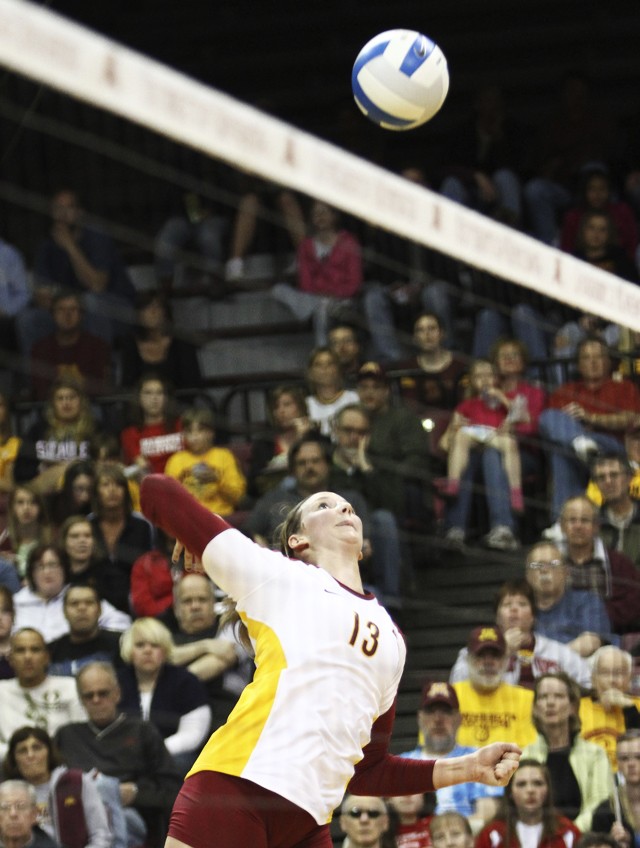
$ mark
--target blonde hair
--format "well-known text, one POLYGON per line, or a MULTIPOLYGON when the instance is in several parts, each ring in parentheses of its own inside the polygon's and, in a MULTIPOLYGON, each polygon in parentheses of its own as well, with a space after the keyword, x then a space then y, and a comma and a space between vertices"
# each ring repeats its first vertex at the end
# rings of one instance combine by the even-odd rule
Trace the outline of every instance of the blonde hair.
POLYGON ((167 660, 171 661, 174 649, 174 645, 171 633, 166 626, 156 619, 149 617, 143 617, 134 621, 127 631, 123 633, 120 642, 120 653, 122 660, 130 664, 134 646, 137 641, 147 641, 159 646, 163 651, 167 660))

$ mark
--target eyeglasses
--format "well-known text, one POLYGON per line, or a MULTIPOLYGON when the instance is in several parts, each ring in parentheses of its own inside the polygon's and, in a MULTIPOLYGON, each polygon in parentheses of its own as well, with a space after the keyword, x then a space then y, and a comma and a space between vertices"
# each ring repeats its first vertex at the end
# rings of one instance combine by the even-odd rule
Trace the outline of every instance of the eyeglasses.
POLYGON ((384 812, 376 809, 372 809, 372 810, 364 808, 355 807, 346 812, 348 816, 355 819, 360 819, 363 815, 367 815, 371 819, 376 819, 384 814, 384 812))
POLYGON ((103 699, 107 697, 112 693, 113 689, 98 689, 100 690, 95 690, 81 693, 80 696, 83 700, 88 701, 96 699, 103 699))
POLYGON ((548 568, 552 569, 564 567, 564 562, 561 560, 552 560, 550 561, 533 561, 527 564, 527 568, 535 571, 540 570, 544 568, 548 568))
POLYGON ((23 812, 33 808, 33 803, 26 801, 20 801, 16 802, 4 802, 0 803, 0 812, 8 812, 12 810, 23 812))

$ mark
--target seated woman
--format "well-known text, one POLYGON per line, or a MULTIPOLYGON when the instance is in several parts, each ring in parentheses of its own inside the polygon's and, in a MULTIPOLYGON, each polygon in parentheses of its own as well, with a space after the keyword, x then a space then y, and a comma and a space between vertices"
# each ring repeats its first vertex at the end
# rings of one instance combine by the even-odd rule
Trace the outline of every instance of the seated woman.
POLYGON ((332 431, 332 422, 337 412, 346 405, 359 402, 359 395, 353 390, 344 388, 344 383, 338 358, 328 347, 318 347, 313 350, 309 356, 307 367, 307 382, 310 392, 306 399, 306 403, 310 419, 313 426, 318 428, 323 435, 330 436, 332 431))
POLYGON ((10 639, 13 628, 15 616, 15 612, 12 591, 5 585, 0 584, 0 680, 10 679, 15 677, 15 672, 8 659, 11 646, 10 639))
POLYGON ((476 839, 476 848, 574 848, 581 832, 574 823, 560 813, 554 805, 549 771, 546 766, 534 760, 523 758, 511 780, 505 789, 500 811, 494 820, 484 827, 476 839))
POLYGON ((580 720, 578 715, 580 702, 580 692, 575 682, 562 672, 546 673, 537 679, 534 689, 533 721, 538 731, 538 739, 524 749, 523 756, 546 764, 550 774, 555 804, 558 810, 573 822, 582 832, 591 829, 593 813, 600 803, 607 798, 612 779, 611 771, 606 754, 599 746, 587 741, 580 736, 580 720))
POLYGON ((95 775, 66 767, 50 736, 45 729, 33 726, 25 726, 12 733, 3 766, 4 779, 23 779, 34 786, 38 797, 38 825, 55 841, 66 848, 124 848, 123 841, 115 840, 116 830, 111 827, 106 810, 96 785, 95 775))
POLYGON ((26 574, 27 561, 30 551, 39 544, 46 544, 52 540, 53 532, 49 521, 44 498, 34 490, 30 484, 18 484, 9 496, 8 519, 7 527, 0 535, 0 557, 14 564, 19 578, 23 581, 26 574))
POLYGON ((121 657, 126 665, 117 670, 122 695, 120 705, 123 712, 151 721, 158 729, 165 740, 165 744, 180 769, 186 772, 194 762, 203 741, 211 730, 211 712, 204 687, 197 677, 186 669, 171 663, 171 657, 174 647, 171 634, 167 627, 154 618, 138 618, 123 635, 121 643, 121 657))
POLYGON ((84 459, 72 462, 65 470, 60 490, 53 495, 51 503, 51 512, 54 523, 58 528, 70 515, 87 515, 91 509, 91 500, 95 478, 95 466, 93 460, 84 459))
POLYGON ((252 439, 251 465, 249 472, 250 493, 257 498, 280 482, 288 474, 288 451, 292 444, 309 430, 311 426, 304 393, 300 387, 283 385, 271 390, 267 400, 267 410, 270 427, 269 431, 252 439))

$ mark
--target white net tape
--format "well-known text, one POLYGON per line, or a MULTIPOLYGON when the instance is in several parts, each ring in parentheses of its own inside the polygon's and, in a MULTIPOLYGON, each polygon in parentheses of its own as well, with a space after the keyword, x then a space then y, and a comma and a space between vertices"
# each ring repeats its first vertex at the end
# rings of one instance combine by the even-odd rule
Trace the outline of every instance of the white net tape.
POLYGON ((20 0, 0 0, 0 65, 121 116, 234 165, 327 202, 358 217, 475 266, 623 326, 640 331, 640 288, 436 195, 389 172, 223 94, 47 10, 20 0))

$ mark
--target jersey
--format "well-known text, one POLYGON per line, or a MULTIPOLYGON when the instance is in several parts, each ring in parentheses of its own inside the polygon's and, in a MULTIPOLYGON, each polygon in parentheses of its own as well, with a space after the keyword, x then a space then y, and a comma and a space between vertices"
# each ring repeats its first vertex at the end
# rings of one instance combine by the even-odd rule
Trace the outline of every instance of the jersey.
POLYGON ((255 647, 256 672, 252 683, 247 686, 225 725, 213 734, 189 774, 208 769, 245 778, 288 799, 311 814, 318 824, 327 823, 338 805, 370 738, 373 721, 392 708, 406 657, 405 641, 388 614, 372 594, 360 595, 341 585, 327 571, 257 546, 239 532, 230 528, 216 536, 204 549, 203 564, 210 577, 237 602, 237 608, 255 647))
POLYGON ((533 699, 533 692, 522 687, 502 683, 494 692, 484 693, 476 691, 468 680, 454 683, 453 686, 458 696, 462 720, 457 735, 458 744, 479 747, 498 741, 515 743, 522 747, 533 742, 538 737, 531 718, 533 699))

